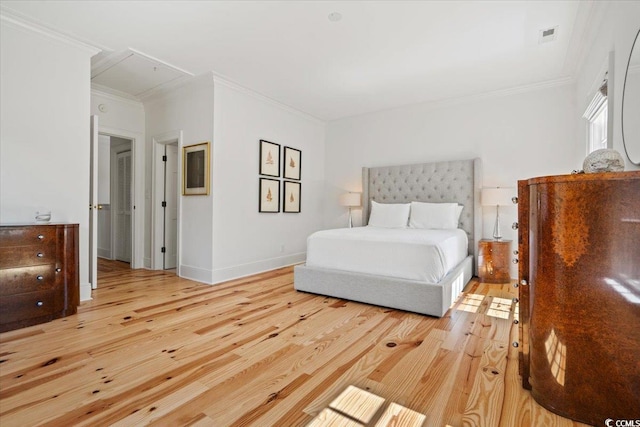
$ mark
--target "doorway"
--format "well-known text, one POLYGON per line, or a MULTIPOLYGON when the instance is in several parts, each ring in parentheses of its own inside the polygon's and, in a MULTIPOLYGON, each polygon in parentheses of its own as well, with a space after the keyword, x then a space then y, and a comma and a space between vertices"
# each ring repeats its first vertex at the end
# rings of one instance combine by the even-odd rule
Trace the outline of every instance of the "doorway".
POLYGON ((153 137, 152 190, 152 231, 151 235, 152 259, 152 269, 159 270, 175 270, 176 274, 180 276, 180 222, 181 208, 180 187, 181 165, 180 148, 182 144, 182 131, 173 131, 153 137))
POLYGON ((163 270, 174 269, 177 267, 177 236, 178 194, 178 149, 177 142, 165 145, 164 164, 164 175, 163 186, 164 192, 163 215, 163 270))
MULTIPOLYGON (((133 140, 99 133, 98 139, 98 216, 97 220, 98 228, 97 245, 98 257, 107 260, 112 260, 127 264, 131 269, 133 241, 133 191, 132 154, 133 140)), ((106 264, 98 262, 99 269, 106 264)))

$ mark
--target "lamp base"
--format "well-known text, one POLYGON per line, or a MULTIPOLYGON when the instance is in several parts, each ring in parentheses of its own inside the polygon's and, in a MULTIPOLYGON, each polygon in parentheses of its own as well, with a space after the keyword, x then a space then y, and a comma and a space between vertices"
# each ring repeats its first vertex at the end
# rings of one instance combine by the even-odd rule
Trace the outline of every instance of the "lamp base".
POLYGON ((500 231, 499 209, 499 205, 496 205, 496 218, 494 226, 493 235, 494 240, 501 240, 502 238, 500 231))

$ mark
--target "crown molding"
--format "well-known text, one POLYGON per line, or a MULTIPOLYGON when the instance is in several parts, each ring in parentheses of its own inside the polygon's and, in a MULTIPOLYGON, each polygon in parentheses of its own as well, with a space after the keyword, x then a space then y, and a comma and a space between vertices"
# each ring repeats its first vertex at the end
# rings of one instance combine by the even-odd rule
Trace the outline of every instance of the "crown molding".
POLYGON ((32 32, 73 47, 83 51, 87 53, 91 56, 95 55, 102 51, 103 47, 99 46, 94 43, 80 40, 56 29, 46 25, 34 19, 3 5, 0 5, 0 21, 19 29, 25 29, 32 32))
POLYGON ((134 106, 138 108, 143 108, 143 104, 142 101, 134 96, 124 92, 119 91, 115 89, 95 83, 91 83, 91 94, 94 95, 109 99, 114 101, 121 102, 134 106))
POLYGON ((326 125, 327 121, 316 117, 281 102, 273 99, 254 90, 248 88, 226 77, 214 72, 210 72, 213 78, 214 84, 219 84, 247 95, 293 114, 315 123, 322 125, 326 125))
POLYGON ((159 100, 171 97, 177 90, 202 81, 209 81, 213 83, 211 79, 208 76, 209 72, 204 74, 179 77, 161 85, 155 87, 144 92, 143 94, 139 95, 140 100, 145 104, 149 103, 153 103, 159 100))
POLYGON ((577 15, 567 51, 563 68, 564 72, 569 75, 575 76, 580 68, 584 65, 589 53, 589 49, 593 44, 595 38, 603 22, 607 12, 611 6, 611 2, 590 0, 579 2, 577 15))
POLYGON ((454 106, 493 99, 497 99, 524 93, 532 92, 569 85, 575 83, 575 78, 568 76, 561 78, 539 82, 502 89, 480 93, 431 101, 419 102, 381 110, 377 110, 364 113, 331 120, 331 122, 337 122, 342 120, 365 116, 371 114, 375 114, 407 108, 421 106, 425 107, 432 110, 454 106))
POLYGON ((186 79, 178 79, 166 84, 161 87, 155 88, 139 97, 145 103, 152 103, 159 99, 165 98, 169 96, 177 90, 200 81, 209 81, 216 85, 221 85, 242 93, 249 96, 310 121, 325 126, 327 122, 295 108, 282 103, 260 93, 246 87, 224 76, 212 71, 209 71, 202 74, 186 79))

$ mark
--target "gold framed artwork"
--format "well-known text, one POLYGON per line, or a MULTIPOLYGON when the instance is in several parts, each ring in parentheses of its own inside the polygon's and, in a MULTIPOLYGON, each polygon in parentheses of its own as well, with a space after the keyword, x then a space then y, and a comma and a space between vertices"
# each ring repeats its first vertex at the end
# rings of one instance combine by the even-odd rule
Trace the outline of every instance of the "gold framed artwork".
POLYGON ((286 179, 301 180, 301 150, 300 150, 285 146, 283 156, 283 177, 286 179))
POLYGON ((269 176, 280 177, 280 146, 281 145, 264 140, 260 140, 260 159, 259 174, 269 176))
POLYGON ((280 180, 267 178, 259 178, 259 212, 270 213, 276 213, 280 212, 280 180))
POLYGON ((283 181, 283 212, 288 213, 301 213, 301 182, 283 181))
POLYGON ((209 195, 210 167, 210 142, 204 142, 183 147, 183 190, 182 194, 186 196, 195 195, 209 195))

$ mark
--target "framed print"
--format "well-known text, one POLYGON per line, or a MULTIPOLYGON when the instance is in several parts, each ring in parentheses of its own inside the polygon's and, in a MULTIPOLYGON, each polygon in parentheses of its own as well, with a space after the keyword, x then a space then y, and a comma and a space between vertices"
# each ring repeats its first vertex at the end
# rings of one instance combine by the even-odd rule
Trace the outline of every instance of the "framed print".
POLYGON ((280 175, 280 146, 281 145, 264 140, 260 140, 260 159, 259 174, 268 176, 279 177, 280 175))
POLYGON ((301 182, 283 181, 283 212, 288 213, 301 213, 301 182))
POLYGON ((301 180, 301 152, 300 150, 285 146, 284 148, 283 165, 284 163, 283 171, 283 175, 285 179, 301 180))
POLYGON ((206 142, 183 147, 183 195, 209 195, 210 157, 210 142, 206 142))
POLYGON ((266 178, 259 178, 259 212, 272 213, 276 213, 280 212, 280 181, 278 180, 266 178))

